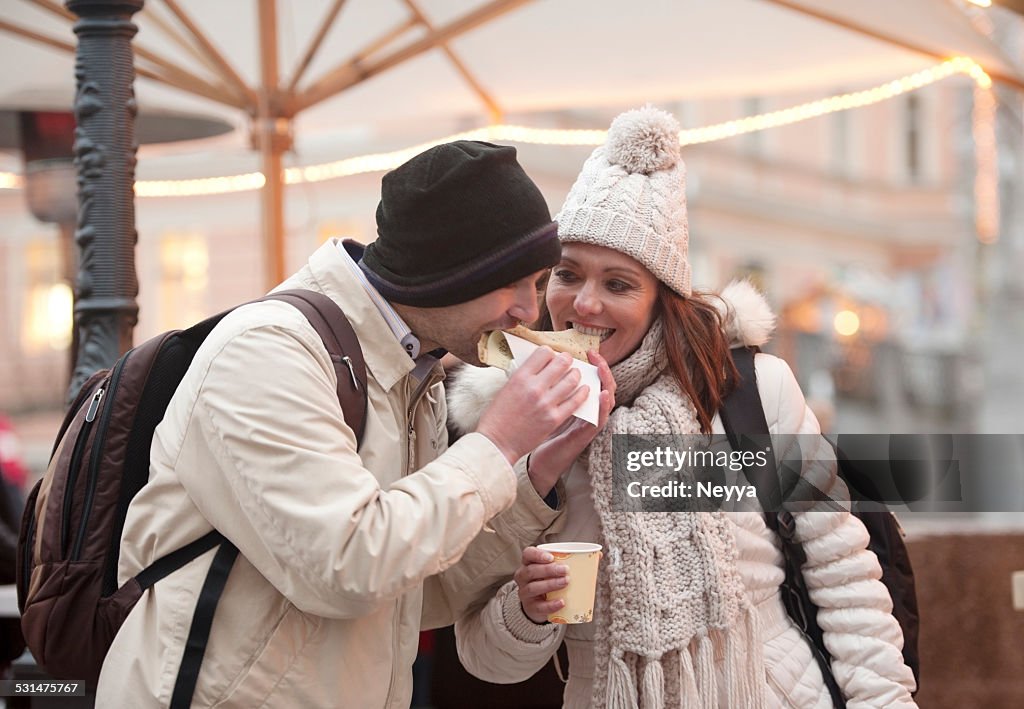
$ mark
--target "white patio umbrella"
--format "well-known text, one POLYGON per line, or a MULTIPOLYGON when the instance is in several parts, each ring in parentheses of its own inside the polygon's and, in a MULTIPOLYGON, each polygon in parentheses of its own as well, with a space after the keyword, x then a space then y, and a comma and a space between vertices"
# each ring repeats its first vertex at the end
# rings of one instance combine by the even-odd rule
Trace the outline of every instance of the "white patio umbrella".
MULTIPOLYGON (((717 96, 759 95, 838 86, 861 86, 918 71, 952 56, 970 56, 995 80, 1024 89, 1024 73, 964 15, 962 0, 638 0, 628 3, 609 0, 310 0, 288 3, 266 0, 150 0, 135 19, 141 30, 135 40, 138 103, 205 111, 249 130, 264 176, 264 227, 268 285, 284 278, 282 155, 296 143, 345 146, 339 150, 370 152, 384 124, 415 136, 428 121, 455 118, 464 126, 497 122, 503 115, 717 96)), ((0 60, 8 67, 31 67, 31 71, 5 71, 0 81, 0 101, 44 88, 73 94, 71 15, 52 0, 9 2, 0 27, 8 33, 0 45, 0 60)), ((249 149, 243 130, 229 140, 220 139, 215 149, 225 155, 249 149)))

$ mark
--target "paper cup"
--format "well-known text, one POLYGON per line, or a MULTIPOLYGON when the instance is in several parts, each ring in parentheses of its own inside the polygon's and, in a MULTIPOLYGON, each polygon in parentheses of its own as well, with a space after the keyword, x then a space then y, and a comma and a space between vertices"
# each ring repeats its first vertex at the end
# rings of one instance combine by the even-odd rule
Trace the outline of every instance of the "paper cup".
POLYGON ((548 615, 548 619, 550 623, 565 624, 587 623, 592 621, 598 568, 601 555, 601 545, 590 543, 565 542, 538 545, 538 548, 552 554, 556 560, 552 563, 560 563, 568 566, 570 582, 565 588, 545 594, 547 600, 564 599, 565 605, 560 609, 548 615))

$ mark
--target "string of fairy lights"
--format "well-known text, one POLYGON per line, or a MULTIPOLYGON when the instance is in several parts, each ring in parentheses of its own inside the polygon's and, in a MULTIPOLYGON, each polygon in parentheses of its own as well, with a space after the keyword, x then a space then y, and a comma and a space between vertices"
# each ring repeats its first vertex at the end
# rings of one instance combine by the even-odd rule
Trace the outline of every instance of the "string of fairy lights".
MULTIPOLYGON (((998 183, 995 126, 996 102, 990 77, 978 63, 968 57, 955 57, 932 67, 865 90, 837 95, 758 115, 680 131, 679 138, 682 146, 713 142, 741 135, 793 124, 829 114, 877 104, 957 75, 968 75, 975 83, 973 134, 976 147, 975 201, 978 238, 988 244, 996 240, 999 228, 998 183)), ((604 143, 607 131, 595 129, 543 129, 518 125, 498 124, 450 135, 395 151, 370 154, 309 166, 286 168, 284 176, 285 184, 313 183, 356 175, 390 170, 431 146, 459 139, 509 142, 558 146, 595 146, 604 143)), ((260 189, 266 182, 261 171, 235 175, 189 179, 161 180, 140 180, 135 183, 135 195, 145 198, 198 196, 234 193, 260 189)), ((21 187, 21 177, 15 173, 0 172, 0 189, 21 187)))

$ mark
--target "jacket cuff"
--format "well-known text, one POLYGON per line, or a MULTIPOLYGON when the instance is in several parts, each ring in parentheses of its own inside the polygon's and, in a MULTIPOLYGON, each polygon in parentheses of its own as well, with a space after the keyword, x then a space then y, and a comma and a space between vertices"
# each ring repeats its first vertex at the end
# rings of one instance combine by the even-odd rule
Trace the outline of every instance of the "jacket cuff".
MULTIPOLYGON (((524 457, 513 466, 516 477, 516 499, 511 508, 492 520, 493 531, 518 540, 525 545, 533 544, 549 531, 555 521, 561 517, 565 503, 561 505, 563 509, 552 509, 534 488, 526 472, 524 457)), ((563 484, 560 480, 555 489, 561 502, 565 498, 563 484)))
POLYGON ((517 477, 517 495, 524 502, 527 511, 538 520, 543 522, 545 527, 549 526, 560 514, 564 506, 562 502, 566 499, 564 483, 560 477, 547 497, 543 498, 538 494, 529 477, 527 469, 528 455, 517 461, 513 468, 517 477), (552 506, 547 500, 552 500, 556 503, 552 506))
POLYGON ((485 519, 489 520, 511 506, 515 500, 519 482, 515 472, 501 451, 485 435, 474 432, 461 437, 442 455, 449 460, 457 461, 457 466, 475 482, 477 491, 485 507, 485 519))
POLYGON ((551 623, 537 624, 524 614, 514 581, 501 589, 500 593, 504 594, 501 605, 502 619, 507 630, 518 641, 531 644, 540 644, 551 638, 557 631, 557 626, 551 623))
MULTIPOLYGON (((525 458, 516 463, 513 469, 516 476, 516 485, 515 502, 491 520, 485 530, 516 540, 520 547, 535 544, 543 535, 547 534, 554 523, 562 516, 563 509, 553 509, 538 495, 525 471, 525 458)), ((560 501, 565 499, 564 486, 560 481, 556 487, 560 501)))

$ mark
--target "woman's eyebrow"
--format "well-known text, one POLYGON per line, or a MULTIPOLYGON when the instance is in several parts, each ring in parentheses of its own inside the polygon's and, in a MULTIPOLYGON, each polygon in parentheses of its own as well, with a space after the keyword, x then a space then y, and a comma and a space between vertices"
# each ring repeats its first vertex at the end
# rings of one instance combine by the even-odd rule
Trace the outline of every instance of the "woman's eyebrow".
POLYGON ((606 268, 603 273, 606 274, 616 274, 628 276, 635 278, 640 278, 640 271, 625 267, 615 267, 606 268))
MULTIPOLYGON (((605 268, 601 271, 602 275, 615 274, 625 275, 634 278, 640 278, 640 271, 626 266, 612 266, 605 268)), ((568 266, 578 268, 580 267, 579 263, 570 258, 563 258, 559 266, 568 266)))

